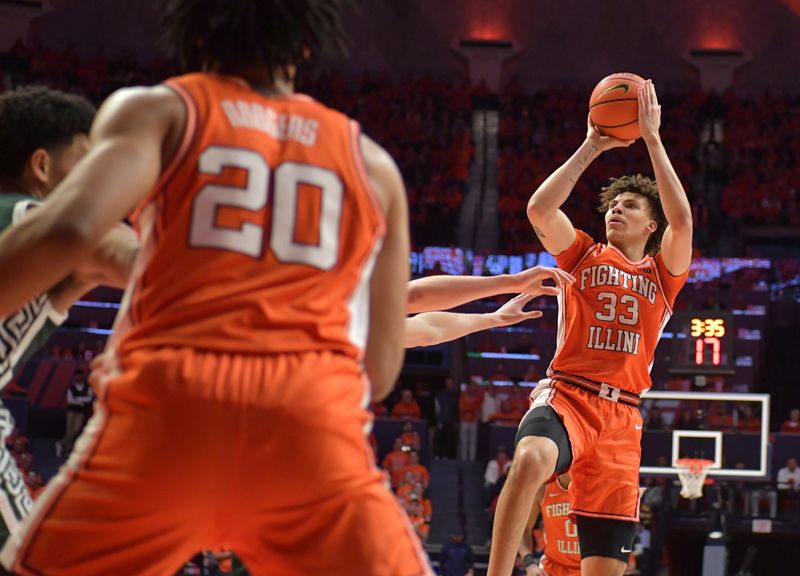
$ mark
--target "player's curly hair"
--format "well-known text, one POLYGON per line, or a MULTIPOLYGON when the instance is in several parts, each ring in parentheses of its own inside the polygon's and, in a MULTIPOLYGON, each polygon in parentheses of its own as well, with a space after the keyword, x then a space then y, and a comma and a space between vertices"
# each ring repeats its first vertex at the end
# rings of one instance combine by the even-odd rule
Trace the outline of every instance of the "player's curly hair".
POLYGON ((609 186, 601 188, 599 212, 604 213, 608 211, 611 201, 619 195, 625 192, 636 193, 646 198, 650 207, 650 216, 657 222, 657 228, 650 236, 645 247, 645 254, 654 255, 660 250, 663 234, 668 223, 662 207, 656 181, 640 174, 635 175, 628 175, 618 178, 611 178, 609 186))
POLYGON ((42 148, 51 153, 56 153, 60 148, 70 145, 76 135, 89 133, 95 113, 95 107, 83 97, 54 90, 41 86, 24 86, 0 95, 0 181, 13 181, 22 175, 25 165, 35 150, 42 148))
POLYGON ((200 71, 213 64, 220 73, 236 73, 244 65, 264 65, 270 75, 274 70, 304 63, 309 52, 315 57, 346 52, 346 36, 340 19, 343 8, 353 4, 353 0, 157 0, 161 13, 162 46, 177 59, 182 69, 187 72, 200 71))

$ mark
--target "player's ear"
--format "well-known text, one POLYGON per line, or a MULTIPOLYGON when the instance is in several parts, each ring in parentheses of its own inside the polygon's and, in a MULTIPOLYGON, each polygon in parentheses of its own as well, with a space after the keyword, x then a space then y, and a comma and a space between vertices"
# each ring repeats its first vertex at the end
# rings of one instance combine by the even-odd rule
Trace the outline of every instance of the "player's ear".
POLYGON ((52 159, 49 153, 43 148, 38 148, 30 155, 28 163, 28 168, 39 183, 46 183, 51 169, 52 159))
POLYGON ((648 231, 651 233, 655 232, 657 230, 658 226, 657 222, 654 220, 650 220, 647 227, 648 231))

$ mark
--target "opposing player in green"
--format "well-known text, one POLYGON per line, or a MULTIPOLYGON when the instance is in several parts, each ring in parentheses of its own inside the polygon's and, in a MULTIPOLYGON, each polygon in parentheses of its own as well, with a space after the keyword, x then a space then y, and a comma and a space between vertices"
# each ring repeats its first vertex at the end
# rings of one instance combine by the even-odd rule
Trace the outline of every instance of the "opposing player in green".
MULTIPOLYGON (((41 87, 24 87, 0 95, 0 231, 17 224, 48 195, 88 150, 89 142, 88 135, 95 113, 94 106, 84 98, 41 87)), ((125 286, 128 266, 137 249, 136 237, 130 228, 120 225, 107 236, 88 264, 61 280, 58 284, 6 317, 0 317, 0 389, 6 386, 29 357, 41 348, 56 329, 66 319, 69 306, 84 293, 99 283, 120 287, 125 286)), ((0 542, 4 541, 8 534, 31 509, 32 501, 14 459, 5 447, 4 439, 13 431, 14 423, 11 413, 0 403, 0 529, 0 542)), ((1 270, 5 277, 14 277, 14 270, 1 270)))

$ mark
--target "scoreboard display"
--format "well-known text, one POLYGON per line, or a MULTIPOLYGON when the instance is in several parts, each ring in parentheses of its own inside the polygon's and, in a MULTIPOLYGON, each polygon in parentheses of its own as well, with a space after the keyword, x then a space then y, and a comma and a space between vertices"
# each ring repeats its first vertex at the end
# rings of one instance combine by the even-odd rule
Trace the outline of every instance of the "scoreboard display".
POLYGON ((676 312, 670 324, 673 333, 671 361, 669 371, 673 373, 686 374, 734 374, 734 349, 735 335, 733 317, 729 312, 714 310, 682 310, 676 312))

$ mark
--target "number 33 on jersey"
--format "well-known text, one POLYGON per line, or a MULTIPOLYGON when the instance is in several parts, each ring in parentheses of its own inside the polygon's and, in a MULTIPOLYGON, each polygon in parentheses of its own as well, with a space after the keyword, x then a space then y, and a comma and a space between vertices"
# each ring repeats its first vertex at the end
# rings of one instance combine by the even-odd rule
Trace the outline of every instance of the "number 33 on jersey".
POLYGON ((140 233, 142 248, 128 297, 127 315, 119 345, 124 350, 146 346, 190 346, 248 353, 289 353, 312 349, 329 349, 358 358, 366 341, 369 275, 384 231, 383 215, 371 191, 361 160, 358 124, 305 96, 260 97, 238 79, 219 77, 213 82, 190 75, 167 83, 183 100, 187 114, 186 126, 179 150, 158 183, 132 217, 140 233), (197 117, 209 119, 201 126, 197 117))
POLYGON ((653 362, 655 347, 671 314, 675 298, 685 282, 688 273, 673 277, 666 268, 660 254, 644 257, 641 261, 632 262, 613 246, 595 243, 585 232, 576 229, 576 239, 570 247, 556 257, 559 266, 572 274, 577 280, 559 296, 559 322, 556 354, 551 365, 550 375, 560 372, 607 384, 638 395, 651 387, 649 372, 653 362))

